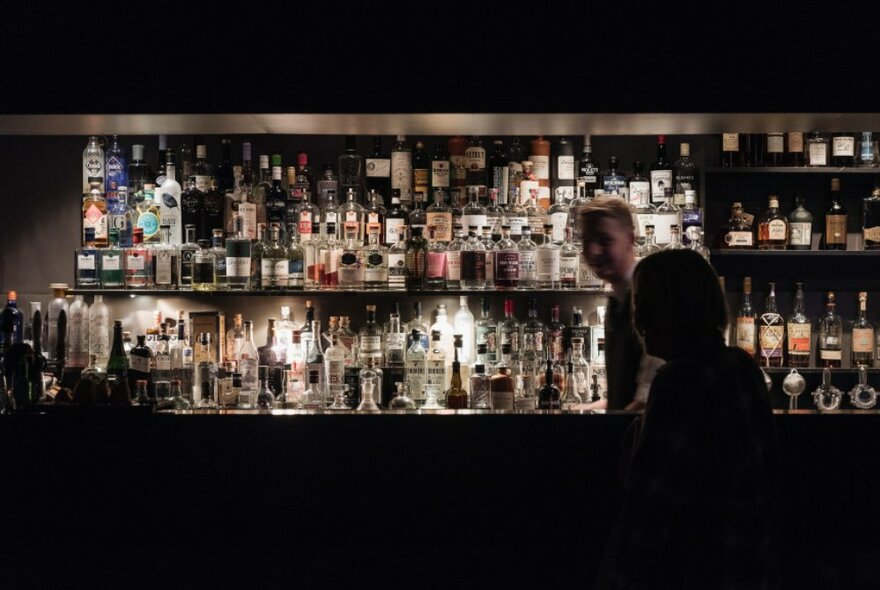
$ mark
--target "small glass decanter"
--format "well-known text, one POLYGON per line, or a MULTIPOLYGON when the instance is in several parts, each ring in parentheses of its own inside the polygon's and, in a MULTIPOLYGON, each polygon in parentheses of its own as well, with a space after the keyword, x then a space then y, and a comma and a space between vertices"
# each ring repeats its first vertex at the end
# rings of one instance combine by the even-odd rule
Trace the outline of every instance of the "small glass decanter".
POLYGON ((858 367, 859 382, 849 392, 850 402, 855 408, 862 409, 871 409, 877 404, 877 393, 874 388, 867 384, 867 369, 863 364, 858 367))
MULTIPOLYGON (((381 411, 373 396, 376 384, 376 377, 372 376, 364 375, 362 387, 362 399, 357 408, 357 412, 379 412, 381 411)), ((375 371, 371 371, 375 375, 375 371)))
POLYGON ((835 411, 839 409, 842 396, 842 392, 837 388, 831 384, 831 372, 829 368, 824 368, 823 373, 822 383, 813 393, 814 403, 820 411, 835 411))
POLYGON ((398 382, 395 384, 397 389, 396 394, 389 402, 388 406, 390 410, 404 410, 417 409, 417 405, 413 399, 409 395, 409 384, 407 383, 398 382))

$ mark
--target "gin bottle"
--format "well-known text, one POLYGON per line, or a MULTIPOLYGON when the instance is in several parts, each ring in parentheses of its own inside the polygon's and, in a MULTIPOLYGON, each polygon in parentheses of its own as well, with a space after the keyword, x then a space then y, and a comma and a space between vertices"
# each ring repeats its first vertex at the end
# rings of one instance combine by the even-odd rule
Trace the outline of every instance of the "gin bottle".
POLYGON ((537 247, 531 238, 531 229, 528 227, 522 227, 522 237, 518 245, 519 259, 519 267, 520 271, 517 285, 519 289, 527 290, 534 289, 537 283, 537 247))
POLYGON ((193 283, 193 264, 195 253, 200 249, 196 241, 196 234, 197 230, 195 225, 187 225, 185 229, 186 233, 185 243, 179 247, 178 264, 178 284, 181 289, 191 290, 193 283))
POLYGON ((491 315, 491 300, 486 297, 481 297, 481 318, 475 324, 475 339, 476 347, 485 346, 485 362, 490 365, 494 365, 497 360, 498 343, 498 326, 496 321, 491 315))
POLYGON ((412 398, 416 403, 421 404, 425 398, 426 374, 426 351, 422 344, 422 335, 416 328, 410 331, 410 345, 407 349, 405 357, 405 372, 412 398))
POLYGON ((510 345, 510 353, 514 360, 518 360, 520 351, 520 324, 516 319, 514 315, 514 301, 511 299, 505 299, 504 306, 504 317, 498 324, 498 344, 503 347, 506 343, 510 345))
POLYGON ((93 228, 85 228, 84 246, 77 249, 75 254, 76 268, 76 287, 93 287, 99 285, 99 251, 95 244, 93 228))
POLYGON ((181 187, 175 178, 176 174, 174 151, 169 149, 166 156, 166 180, 156 188, 157 202, 159 206, 161 223, 170 225, 170 242, 174 245, 180 245, 182 240, 182 216, 180 207, 181 193, 181 187))
POLYGON ((235 235, 226 240, 225 250, 226 254, 226 285, 229 290, 245 290, 249 289, 251 262, 251 241, 244 235, 243 219, 236 215, 234 221, 235 235))
POLYGON ((200 291, 207 292, 216 290, 217 286, 216 267, 216 261, 213 253, 210 248, 211 244, 210 240, 199 240, 198 244, 199 250, 194 254, 193 261, 192 287, 194 291, 200 291))
POLYGON ((560 286, 560 247, 555 244, 552 238, 553 226, 549 224, 545 224, 543 228, 543 243, 536 249, 536 272, 539 289, 558 289, 560 286))
POLYGON ((99 140, 97 136, 90 136, 86 147, 83 152, 82 163, 82 193, 88 193, 90 188, 90 178, 100 178, 100 181, 103 185, 105 174, 105 157, 104 152, 100 145, 99 140))
POLYGON ((837 368, 841 367, 842 351, 842 321, 836 311, 836 298, 834 292, 829 291, 827 295, 825 315, 819 321, 818 352, 818 365, 822 367, 837 368))
POLYGON ((94 300, 88 311, 88 351, 90 355, 96 356, 98 363, 102 366, 106 365, 109 358, 110 351, 109 328, 109 310, 107 305, 103 301, 103 295, 95 295, 94 300))
POLYGON ((89 307, 82 295, 76 295, 69 308, 67 367, 83 368, 87 365, 89 350, 89 307))
POLYGON ((241 407, 249 408, 253 402, 253 396, 256 394, 258 386, 258 352, 253 339, 253 322, 249 320, 244 322, 244 328, 245 332, 244 341, 239 356, 239 370, 242 376, 242 387, 239 398, 241 407))
POLYGON ((211 344, 211 334, 201 332, 198 336, 199 358, 201 359, 195 368, 195 375, 193 389, 193 398, 197 400, 195 406, 201 409, 217 409, 219 397, 218 385, 219 375, 218 367, 213 356, 213 348, 211 344))
POLYGON ((152 256, 151 250, 144 246, 142 242, 144 233, 142 228, 135 228, 133 232, 133 242, 132 247, 125 249, 125 284, 126 288, 147 288, 152 287, 153 283, 152 256))
POLYGON ((339 287, 343 289, 356 290, 363 289, 364 283, 363 251, 361 242, 358 236, 356 227, 348 224, 345 225, 345 243, 339 251, 339 256, 337 264, 339 281, 339 287))

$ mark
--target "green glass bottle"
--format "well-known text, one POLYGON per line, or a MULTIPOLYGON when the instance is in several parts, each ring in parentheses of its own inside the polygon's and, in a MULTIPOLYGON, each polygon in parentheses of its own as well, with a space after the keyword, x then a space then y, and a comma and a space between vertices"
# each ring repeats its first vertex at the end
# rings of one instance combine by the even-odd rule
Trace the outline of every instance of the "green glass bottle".
POLYGON ((122 322, 119 320, 115 320, 113 330, 113 338, 111 350, 106 369, 109 378, 117 381, 127 380, 129 364, 123 346, 122 322))

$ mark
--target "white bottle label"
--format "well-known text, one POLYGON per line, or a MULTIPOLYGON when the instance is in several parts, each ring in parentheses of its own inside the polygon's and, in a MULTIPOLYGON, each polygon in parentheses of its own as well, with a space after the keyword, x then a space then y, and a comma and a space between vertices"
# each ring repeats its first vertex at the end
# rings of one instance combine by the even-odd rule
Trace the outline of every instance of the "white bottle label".
POLYGON ((448 188, 450 185, 450 162, 446 160, 432 161, 432 180, 434 188, 448 188))
POLYGON ((727 152, 739 152, 739 133, 722 133, 722 151, 727 152))
POLYGON ((528 221, 527 217, 513 216, 507 218, 507 222, 510 227, 511 235, 514 236, 522 236, 522 227, 528 226, 528 221))
POLYGON ((249 257, 230 257, 226 256, 226 274, 227 278, 249 278, 251 262, 249 257))
POLYGON ((664 188, 673 188, 672 181, 672 170, 654 170, 650 172, 651 182, 651 189, 652 201, 656 202, 664 200, 664 188))
POLYGON ((385 234, 385 244, 393 244, 398 243, 400 230, 406 227, 406 219, 397 218, 387 219, 386 217, 385 234))
POLYGON ((121 266, 121 260, 119 255, 111 254, 104 254, 102 258, 102 270, 107 271, 115 271, 120 270, 121 266))
POLYGON ((156 253, 155 266, 156 264, 156 276, 155 283, 162 285, 170 285, 172 282, 172 266, 173 258, 171 250, 161 250, 156 253))
POLYGON ((452 250, 446 252, 446 264, 447 280, 452 281, 460 281, 461 263, 461 251, 452 250))
POLYGON ((552 237, 553 242, 563 242, 565 238, 565 230, 568 218, 568 212, 557 212, 550 215, 550 222, 553 224, 552 237))
POLYGON ((779 134, 768 134, 767 139, 767 153, 777 153, 781 154, 784 150, 784 137, 781 133, 779 134))
POLYGON ((373 355, 381 352, 381 336, 360 336, 360 349, 361 355, 373 355))
POLYGON ((778 219, 774 219, 768 225, 768 236, 770 240, 786 240, 786 225, 785 221, 778 219))
POLYGON ((157 355, 155 358, 157 371, 171 371, 171 359, 169 355, 157 355))
POLYGON ((391 160, 383 158, 366 158, 366 177, 375 177, 386 178, 390 177, 391 169, 391 160))
POLYGON ((568 155, 566 156, 558 156, 557 161, 557 171, 559 180, 574 180, 574 155, 568 155))
POLYGON ((480 234, 482 227, 487 225, 487 215, 462 215, 462 226, 465 232, 468 231, 470 226, 476 226, 478 235, 480 234))
POLYGON ((149 373, 150 367, 150 359, 147 357, 135 355, 130 355, 129 365, 132 370, 137 371, 143 373, 149 373))
POLYGON ((536 265, 536 251, 532 250, 533 251, 520 251, 520 278, 525 279, 535 279, 537 270, 536 265))
POLYGON ((854 156, 854 138, 850 136, 842 136, 840 137, 834 137, 832 141, 832 155, 840 157, 850 157, 854 156))
POLYGON ((242 231, 244 236, 252 240, 257 238, 256 215, 256 204, 249 202, 240 202, 238 206, 238 212, 242 219, 242 231))
POLYGON ((810 165, 815 166, 827 166, 827 144, 823 143, 810 143, 809 148, 810 165))
POLYGON ((579 261, 578 257, 565 257, 560 259, 560 280, 564 281, 577 283, 579 267, 579 261))
POLYGON ((405 253, 401 252, 389 252, 388 259, 388 282, 390 287, 402 287, 405 283, 406 272, 405 257, 405 253))
POLYGON ((409 203, 412 199, 412 179, 411 156, 411 152, 392 152, 391 157, 391 175, 392 189, 400 189, 400 196, 401 202, 409 203))
POLYGON ((550 249, 539 248, 537 252, 537 275, 538 281, 545 282, 558 282, 560 277, 560 265, 559 250, 554 248, 550 249))
POLYGON ((671 242, 671 225, 677 225, 681 226, 679 215, 672 215, 667 214, 663 215, 654 215, 655 235, 655 240, 657 244, 667 244, 671 242))
POLYGON ((798 153, 803 152, 803 132, 788 132, 788 153, 798 153))
POLYGON ((529 157, 533 164, 533 172, 537 180, 550 179, 550 157, 546 155, 533 155, 529 157))
POLYGON ((139 256, 129 255, 126 260, 126 266, 127 270, 132 270, 136 271, 145 269, 145 262, 143 256, 139 256))
POLYGON ((326 362, 327 384, 332 387, 337 386, 342 386, 344 383, 344 378, 345 366, 344 359, 328 359, 326 362))
POLYGON ((650 202, 651 198, 651 181, 631 181, 629 187, 629 202, 637 207, 647 206, 650 202))
POLYGON ((790 234, 789 243, 793 246, 811 246, 811 234, 812 224, 809 222, 792 222, 790 225, 790 234))
POLYGON ((95 255, 91 254, 87 254, 85 255, 77 255, 77 261, 78 269, 83 270, 96 270, 96 264, 95 255))

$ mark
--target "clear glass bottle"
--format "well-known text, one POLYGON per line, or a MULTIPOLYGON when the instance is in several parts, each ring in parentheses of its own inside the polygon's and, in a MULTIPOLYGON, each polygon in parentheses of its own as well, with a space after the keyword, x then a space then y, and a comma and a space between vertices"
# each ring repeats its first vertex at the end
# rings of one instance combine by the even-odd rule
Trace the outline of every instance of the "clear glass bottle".
POLYGON ((420 340, 421 340, 422 346, 426 351, 430 345, 428 333, 428 328, 423 319, 421 302, 415 301, 412 305, 412 316, 409 322, 405 326, 406 333, 411 335, 414 329, 417 333, 420 340))
POLYGON ((382 196, 374 190, 371 190, 368 195, 368 204, 365 210, 364 240, 368 239, 370 234, 375 234, 380 242, 384 234, 385 219, 387 211, 382 204, 382 196))
POLYGON ((526 211, 527 221, 533 235, 542 234, 544 226, 548 220, 547 212, 538 202, 537 193, 533 190, 528 197, 526 211))
POLYGON ((435 189, 433 192, 433 203, 426 208, 426 224, 429 237, 429 243, 440 242, 445 244, 451 241, 452 237, 452 215, 450 210, 445 201, 445 191, 441 189, 435 189))
POLYGON ((358 240, 363 241, 365 225, 365 208, 357 202, 357 192, 353 189, 348 189, 346 195, 346 201, 339 209, 339 215, 341 219, 343 232, 347 232, 350 229, 354 229, 358 240))
POLYGON ((239 398, 239 406, 245 408, 250 408, 254 402, 254 398, 258 389, 258 376, 259 358, 257 348, 253 339, 253 322, 249 320, 244 322, 244 341, 239 354, 239 370, 242 376, 242 386, 239 398))
POLYGON ((289 272, 288 249, 280 242, 280 226, 276 223, 271 223, 269 231, 269 239, 262 250, 261 263, 261 280, 262 290, 269 291, 285 290, 288 286, 289 272))
POLYGON ((172 376, 172 369, 170 343, 170 336, 167 331, 167 326, 164 322, 160 325, 160 329, 155 348, 153 360, 153 366, 151 376, 152 382, 164 381, 169 382, 172 376))
MULTIPOLYGON (((504 218, 506 213, 505 207, 501 205, 500 195, 506 191, 496 188, 490 188, 488 192, 489 204, 486 208, 486 222, 491 228, 493 234, 501 234, 501 226, 504 222, 504 218)), ((506 178, 504 183, 507 183, 506 178)))
POLYGON ((132 247, 125 249, 125 288, 138 289, 149 288, 153 286, 152 254, 150 249, 143 245, 143 229, 139 227, 133 230, 133 243, 132 247))
POLYGON ((368 243, 363 249, 363 266, 364 288, 373 290, 376 289, 387 289, 389 280, 388 257, 388 249, 380 244, 379 239, 379 234, 371 232, 367 234, 368 239, 368 243))
POLYGON ((807 151, 808 157, 807 166, 812 167, 823 167, 829 165, 829 156, 828 143, 826 139, 822 137, 819 131, 814 131, 808 141, 808 147, 807 151))
POLYGON ((405 329, 401 323, 399 313, 391 313, 389 319, 388 328, 385 332, 384 345, 385 366, 392 367, 401 367, 405 366, 405 355, 407 346, 405 329))
POLYGON ((226 250, 224 242, 224 229, 214 229, 212 232, 211 246, 210 251, 214 256, 215 268, 216 288, 222 290, 226 288, 226 250))
POLYGON ((680 227, 674 224, 670 226, 670 239, 669 243, 665 246, 664 250, 673 250, 688 249, 682 242, 681 237, 680 227))
POLYGON ((479 188, 476 186, 467 186, 467 195, 468 201, 462 210, 462 216, 461 223, 464 228, 468 228, 472 225, 480 228, 487 224, 487 215, 486 210, 479 202, 479 188))
POLYGON ((547 215, 552 228, 551 238, 554 243, 562 243, 565 239, 565 232, 568 221, 570 208, 565 201, 565 191, 557 189, 555 196, 555 203, 547 210, 547 215))
POLYGON ((788 320, 786 328, 787 354, 787 366, 801 368, 810 366, 812 340, 811 321, 806 315, 806 310, 803 283, 797 282, 796 286, 791 315, 788 320))
POLYGON ((425 285, 426 289, 444 289, 446 285, 446 244, 434 237, 434 230, 429 226, 429 236, 426 255, 427 261, 425 279, 425 285))
POLYGON ((216 265, 216 260, 211 249, 211 242, 208 240, 199 240, 198 244, 199 250, 193 255, 192 272, 192 287, 194 291, 213 291, 217 288, 216 265))
POLYGON ((110 353, 110 337, 109 308, 103 301, 103 295, 95 295, 92 305, 88 307, 88 329, 87 333, 88 349, 88 354, 96 357, 99 365, 106 366, 110 353))
POLYGON ((468 226, 468 240, 462 245, 461 262, 461 285, 462 289, 484 289, 486 281, 485 256, 485 247, 478 238, 476 226, 468 226))
POLYGON ((676 225, 681 229, 682 217, 681 210, 673 201, 673 195, 671 186, 666 188, 662 203, 658 206, 654 215, 654 234, 656 243, 662 246, 668 244, 671 240, 671 226, 676 225))
POLYGON ((469 385, 471 394, 470 397, 470 409, 490 409, 490 377, 486 373, 486 366, 477 362, 471 375, 469 385))
POLYGON ((537 247, 536 254, 536 264, 537 286, 542 289, 558 289, 561 287, 560 282, 560 261, 561 251, 559 246, 554 242, 552 236, 554 227, 550 224, 545 224, 543 228, 543 241, 541 245, 537 247))
POLYGON ((324 352, 323 356, 324 362, 324 374, 326 378, 327 389, 329 394, 334 397, 341 393, 342 389, 345 384, 345 376, 346 358, 344 347, 340 345, 338 334, 331 334, 331 345, 324 352))
MULTIPOLYGON (((482 235, 481 242, 485 249, 485 272, 486 276, 485 289, 494 289, 495 285, 495 258, 496 242, 492 235, 492 228, 487 225, 482 227, 482 235)), ((500 236, 497 237, 500 241, 500 236)))
POLYGON ((213 410, 218 408, 219 394, 218 382, 219 378, 219 370, 216 362, 211 344, 211 335, 207 333, 200 333, 197 339, 200 361, 195 367, 195 374, 193 390, 193 396, 196 400, 195 407, 199 409, 208 409, 213 410))
MULTIPOLYGON (((185 312, 181 311, 179 315, 177 340, 170 345, 171 364, 171 378, 180 380, 183 394, 198 401, 198 396, 193 395, 195 380, 194 350, 189 341, 185 318, 185 312)), ((204 359, 214 355, 213 347, 206 350, 200 351, 200 358, 204 359)), ((210 338, 210 334, 206 335, 210 338)))
POLYGON ((234 361, 239 364, 241 352, 246 342, 246 335, 244 330, 242 314, 236 313, 233 318, 233 326, 226 332, 226 348, 224 358, 228 361, 234 361))
POLYGON ((423 334, 418 329, 414 328, 410 330, 409 343, 405 356, 405 374, 413 400, 420 405, 424 402, 425 398, 427 352, 423 344, 422 338, 423 334))
POLYGON ((110 231, 115 229, 117 233, 118 244, 123 247, 131 246, 132 230, 134 226, 136 213, 133 207, 128 204, 128 187, 123 185, 118 187, 117 193, 116 197, 108 199, 108 216, 109 222, 108 237, 110 231))
POLYGON ((475 330, 475 326, 474 317, 469 308, 467 295, 463 295, 459 297, 459 308, 453 318, 453 324, 454 334, 462 336, 462 349, 459 360, 464 365, 471 365, 474 361, 476 357, 475 330))
POLYGON ((566 371, 564 385, 562 392, 561 405, 561 409, 570 409, 574 406, 583 402, 583 400, 579 392, 578 381, 577 376, 575 372, 573 363, 569 361, 566 366, 566 371))
POLYGON ((76 250, 75 254, 76 268, 76 286, 82 288, 94 287, 99 286, 100 282, 99 261, 99 251, 95 244, 94 233, 94 228, 86 228, 84 240, 84 245, 76 250))
POLYGON ((455 225, 453 231, 454 235, 453 239, 446 248, 446 279, 445 283, 447 289, 459 289, 461 286, 461 253, 464 246, 464 236, 462 226, 455 225))
POLYGON ((565 231, 565 238, 560 248, 560 288, 566 290, 576 290, 580 288, 579 273, 579 269, 581 253, 581 249, 578 244, 574 242, 572 228, 566 226, 565 231))
POLYGON ((516 319, 514 313, 514 301, 511 299, 505 299, 504 304, 504 318, 498 324, 498 343, 501 347, 508 343, 511 347, 510 352, 513 360, 518 360, 520 352, 520 324, 516 319))
POLYGON ((537 285, 537 245, 531 240, 531 229, 528 227, 522 227, 522 238, 518 244, 519 260, 519 269, 520 269, 517 287, 522 290, 528 290, 535 289, 537 285))
POLYGON ((880 186, 875 186, 870 195, 863 199, 862 233, 863 241, 863 248, 866 250, 876 250, 880 249, 880 186))
POLYGON ((314 235, 318 233, 328 236, 328 225, 332 224, 334 231, 334 237, 338 238, 337 230, 342 227, 340 219, 339 208, 336 202, 336 192, 332 190, 327 192, 327 203, 321 211, 320 216, 320 233, 314 226, 314 221, 312 231, 312 240, 318 236, 314 235))
POLYGON ((406 288, 407 280, 407 246, 408 242, 405 237, 405 231, 401 231, 398 235, 398 239, 392 243, 388 250, 388 288, 394 290, 402 290, 406 288))
POLYGON ((520 202, 520 190, 518 187, 513 189, 513 193, 507 211, 505 218, 505 223, 509 225, 512 239, 517 242, 521 239, 523 228, 528 227, 528 218, 525 209, 520 202))
POLYGON ((189 224, 185 226, 185 241, 178 249, 178 285, 180 289, 192 290, 193 268, 193 261, 195 254, 199 249, 196 239, 197 229, 195 225, 189 224))
POLYGON ((818 352, 817 364, 821 367, 836 368, 841 367, 842 353, 842 321, 836 310, 836 298, 834 292, 830 291, 827 294, 825 315, 819 319, 819 331, 817 348, 818 352))
POLYGON ((475 347, 482 345, 486 347, 485 356, 485 362, 490 365, 494 365, 497 360, 498 343, 498 327, 496 319, 491 316, 491 299, 487 297, 481 297, 481 317, 475 324, 475 347))
POLYGON ((583 338, 579 337, 571 337, 571 355, 570 360, 571 368, 568 370, 574 370, 578 395, 585 402, 591 401, 591 392, 592 378, 590 365, 585 356, 584 348, 585 342, 583 338))
POLYGON ((190 401, 184 397, 182 390, 181 384, 179 380, 172 380, 170 383, 170 398, 168 402, 168 408, 174 410, 188 410, 192 408, 192 405, 190 401))
POLYGON ((385 218, 385 234, 381 242, 389 246, 399 241, 401 233, 405 233, 409 218, 408 211, 401 207, 399 190, 392 191, 390 202, 391 202, 390 209, 386 211, 385 218))
POLYGON ((361 240, 357 234, 357 229, 354 225, 346 224, 344 232, 346 241, 340 250, 337 264, 340 289, 359 290, 364 288, 364 254, 361 240))
POLYGON ((784 250, 789 242, 789 227, 788 220, 779 211, 779 200, 777 195, 770 195, 768 198, 768 208, 758 220, 757 243, 759 250, 784 250))
MULTIPOLYGON (((305 371, 308 376, 309 389, 306 396, 306 405, 308 409, 318 409, 324 407, 316 405, 316 400, 320 399, 322 405, 326 400, 327 391, 326 389, 327 381, 324 352, 320 337, 308 339, 308 346, 305 358, 305 371)), ((309 331, 313 334, 321 334, 321 321, 311 320, 309 331)))
POLYGON ((90 186, 89 178, 100 178, 102 183, 104 182, 105 172, 105 154, 103 149, 97 136, 90 136, 88 140, 87 145, 83 152, 82 163, 82 193, 88 193, 90 186))
POLYGON ((154 287, 162 289, 178 289, 178 274, 180 269, 178 257, 178 248, 170 244, 170 226, 164 224, 160 226, 160 242, 151 246, 153 265, 153 275, 152 280, 154 287))
POLYGON ((46 339, 48 358, 50 361, 56 361, 58 356, 58 346, 59 332, 58 319, 62 310, 69 319, 69 305, 65 295, 69 285, 66 283, 50 283, 49 287, 53 290, 53 298, 49 303, 46 317, 47 335, 46 339))
POLYGON ((697 233, 703 232, 704 220, 704 210, 696 205, 696 191, 686 189, 684 197, 684 205, 681 210, 682 228, 682 240, 684 244, 688 245, 697 233))
POLYGON ((874 326, 867 319, 867 292, 859 292, 858 296, 859 304, 858 317, 854 322, 852 327, 851 338, 852 345, 851 350, 851 367, 857 367, 862 366, 869 367, 873 366, 874 362, 875 332, 874 326))

